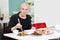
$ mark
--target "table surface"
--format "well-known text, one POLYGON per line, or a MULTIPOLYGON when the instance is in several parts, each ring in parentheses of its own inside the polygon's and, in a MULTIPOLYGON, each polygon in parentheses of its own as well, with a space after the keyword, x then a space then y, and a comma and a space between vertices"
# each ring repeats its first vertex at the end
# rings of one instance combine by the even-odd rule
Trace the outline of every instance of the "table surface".
POLYGON ((56 38, 60 38, 60 32, 54 31, 54 33, 49 35, 45 35, 35 36, 31 35, 27 36, 19 36, 15 35, 12 33, 10 33, 4 34, 4 36, 12 38, 19 40, 40 40, 38 39, 43 40, 47 40, 56 38))

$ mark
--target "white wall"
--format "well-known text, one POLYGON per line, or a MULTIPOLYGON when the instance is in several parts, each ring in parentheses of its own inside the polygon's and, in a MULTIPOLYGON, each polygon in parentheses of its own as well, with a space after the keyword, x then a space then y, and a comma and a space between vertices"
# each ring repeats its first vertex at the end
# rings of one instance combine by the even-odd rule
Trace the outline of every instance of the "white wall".
POLYGON ((0 18, 1 16, 1 0, 0 2, 0 18))
POLYGON ((40 22, 46 21, 48 28, 49 26, 53 26, 57 23, 60 23, 60 0, 35 0, 34 4, 35 6, 34 5, 35 15, 35 20, 34 18, 35 23, 40 22))
POLYGON ((0 3, 1 7, 1 13, 4 13, 4 22, 5 20, 8 21, 9 13, 9 0, 0 0, 1 4, 0 3))

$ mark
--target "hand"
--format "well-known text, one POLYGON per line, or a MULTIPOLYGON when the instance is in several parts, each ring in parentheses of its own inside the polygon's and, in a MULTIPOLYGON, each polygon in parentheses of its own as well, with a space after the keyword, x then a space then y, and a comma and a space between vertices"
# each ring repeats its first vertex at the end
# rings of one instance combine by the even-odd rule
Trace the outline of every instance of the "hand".
POLYGON ((18 27, 19 29, 23 26, 19 23, 17 25, 11 28, 11 31, 16 30, 18 27))
POLYGON ((15 28, 19 28, 19 30, 22 26, 19 22, 15 27, 15 28))

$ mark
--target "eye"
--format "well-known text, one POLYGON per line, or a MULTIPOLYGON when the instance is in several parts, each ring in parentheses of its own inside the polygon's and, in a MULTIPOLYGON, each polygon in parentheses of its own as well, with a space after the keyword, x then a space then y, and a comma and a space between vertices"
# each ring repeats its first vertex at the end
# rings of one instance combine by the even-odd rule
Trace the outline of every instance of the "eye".
POLYGON ((24 8, 21 9, 24 10, 24 8))
POLYGON ((21 10, 29 10, 27 9, 21 8, 23 9, 21 10))

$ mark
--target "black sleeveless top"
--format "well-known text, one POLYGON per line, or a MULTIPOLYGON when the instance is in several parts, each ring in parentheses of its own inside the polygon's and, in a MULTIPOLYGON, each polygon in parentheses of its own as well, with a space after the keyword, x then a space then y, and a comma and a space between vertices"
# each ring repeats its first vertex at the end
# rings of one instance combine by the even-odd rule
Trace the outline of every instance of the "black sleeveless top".
MULTIPOLYGON (((9 22, 8 27, 8 32, 11 32, 11 28, 15 26, 16 26, 17 23, 19 23, 18 20, 19 19, 22 26, 23 30, 26 30, 31 29, 32 25, 31 24, 31 16, 30 15, 26 15, 26 19, 23 19, 19 17, 19 15, 20 11, 19 13, 12 15, 9 22)), ((22 30, 20 29, 16 29, 20 31, 22 30)))

